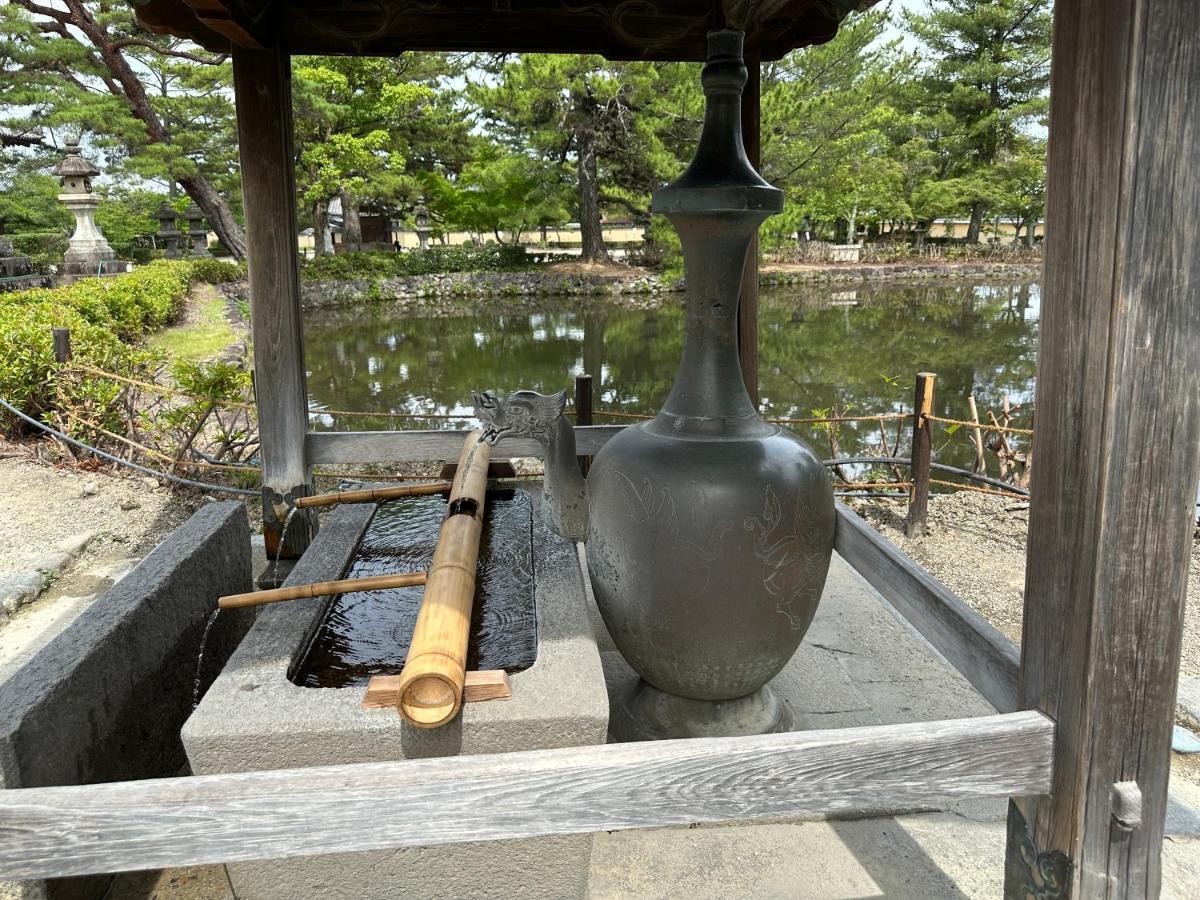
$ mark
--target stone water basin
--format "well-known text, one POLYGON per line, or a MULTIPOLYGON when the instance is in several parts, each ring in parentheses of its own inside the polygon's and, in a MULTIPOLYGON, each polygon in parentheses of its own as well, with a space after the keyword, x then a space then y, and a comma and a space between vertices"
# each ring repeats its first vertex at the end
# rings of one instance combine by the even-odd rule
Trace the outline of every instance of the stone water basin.
MULTIPOLYGON (((510 669, 513 699, 466 704, 460 717, 441 729, 425 730, 407 726, 393 710, 361 710, 367 679, 378 671, 397 672, 407 648, 404 623, 416 616, 413 596, 381 597, 387 608, 342 602, 367 594, 293 601, 261 607, 254 625, 183 728, 182 736, 193 773, 204 774, 604 744, 608 725, 608 699, 575 545, 547 531, 536 514, 538 485, 491 490, 479 591, 485 598, 473 621, 475 659, 480 666, 510 669)), ((227 868, 237 898, 280 900, 284 898, 479 897, 559 898, 585 895, 592 836, 569 836, 232 864, 227 868)), ((410 529, 396 506, 364 504, 339 507, 326 518, 316 539, 288 577, 291 585, 373 573, 418 568, 431 552, 430 527, 440 522, 442 501, 435 497, 413 505, 410 529)))

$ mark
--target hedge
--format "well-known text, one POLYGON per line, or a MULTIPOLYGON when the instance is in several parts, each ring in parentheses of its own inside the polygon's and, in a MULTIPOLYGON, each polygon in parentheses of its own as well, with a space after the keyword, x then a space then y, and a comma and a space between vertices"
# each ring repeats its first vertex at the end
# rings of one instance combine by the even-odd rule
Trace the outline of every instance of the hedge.
POLYGON ((301 263, 301 277, 307 280, 346 280, 366 278, 384 278, 460 272, 495 271, 517 271, 530 268, 544 260, 540 254, 529 254, 522 245, 488 245, 483 247, 463 246, 430 248, 424 251, 391 252, 383 251, 354 252, 314 257, 301 263))
MULTIPOLYGON (((93 411, 114 414, 107 406, 117 397, 118 385, 103 379, 61 379, 53 354, 52 327, 69 327, 74 358, 87 365, 120 373, 131 373, 153 361, 154 355, 137 345, 148 333, 178 320, 192 282, 240 274, 237 266, 212 260, 157 261, 125 274, 107 278, 87 278, 63 287, 0 294, 0 397, 34 417, 42 416, 54 408, 59 390, 65 390, 73 403, 87 401, 93 411)), ((11 415, 0 419, 11 425, 11 415)))

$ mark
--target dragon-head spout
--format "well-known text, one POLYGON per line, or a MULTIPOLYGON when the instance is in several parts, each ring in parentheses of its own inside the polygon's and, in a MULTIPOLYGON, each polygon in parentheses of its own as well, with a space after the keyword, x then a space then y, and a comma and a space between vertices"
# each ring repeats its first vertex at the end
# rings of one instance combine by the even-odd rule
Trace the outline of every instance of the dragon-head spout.
POLYGON ((566 390, 548 396, 529 390, 517 390, 502 399, 488 392, 473 392, 476 416, 484 423, 486 438, 493 443, 506 435, 531 438, 544 445, 549 443, 566 404, 566 390))

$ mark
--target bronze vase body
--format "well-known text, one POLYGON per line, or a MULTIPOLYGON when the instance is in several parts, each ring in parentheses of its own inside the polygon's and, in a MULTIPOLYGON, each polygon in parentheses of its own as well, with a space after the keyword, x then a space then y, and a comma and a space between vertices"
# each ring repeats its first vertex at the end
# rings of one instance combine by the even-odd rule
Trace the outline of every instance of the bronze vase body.
POLYGON ((796 436, 761 419, 741 380, 736 335, 741 280, 749 246, 762 220, 782 209, 782 193, 762 180, 747 160, 740 132, 740 101, 747 74, 741 58, 741 33, 726 31, 710 34, 710 54, 702 75, 708 108, 696 159, 679 179, 654 194, 653 210, 670 219, 682 240, 687 282, 687 335, 680 368, 671 393, 655 419, 623 430, 597 453, 588 477, 587 555, 599 610, 618 649, 642 679, 627 690, 613 710, 613 736, 622 740, 763 732, 788 728, 790 714, 764 686, 792 657, 812 620, 823 589, 832 551, 835 512, 829 478, 819 460, 796 436))

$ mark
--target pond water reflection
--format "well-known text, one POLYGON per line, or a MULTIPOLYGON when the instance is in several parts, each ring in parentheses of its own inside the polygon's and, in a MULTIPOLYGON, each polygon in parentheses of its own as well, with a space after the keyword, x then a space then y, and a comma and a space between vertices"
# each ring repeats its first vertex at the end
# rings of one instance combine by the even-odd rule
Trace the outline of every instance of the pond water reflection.
MULTIPOLYGON (((408 318, 387 304, 370 303, 354 309, 316 310, 305 314, 305 341, 312 428, 339 430, 468 427, 469 418, 448 422, 426 416, 470 415, 470 391, 483 388, 505 392, 524 387, 548 392, 571 387, 575 376, 587 372, 595 376, 596 410, 653 413, 667 396, 680 358, 683 335, 682 294, 657 311, 629 311, 595 298, 560 298, 541 303, 537 312, 486 311, 446 318, 408 318), (346 410, 385 414, 368 418, 338 416, 325 410, 346 410), (387 413, 403 413, 421 418, 387 418, 387 413)), ((803 418, 833 410, 846 414, 891 412, 911 407, 914 373, 937 372, 936 414, 963 419, 966 396, 974 391, 982 412, 1007 396, 1015 403, 1032 401, 1038 330, 1039 291, 1036 284, 891 283, 858 287, 825 286, 764 290, 760 302, 760 388, 765 416, 803 418)), ((878 450, 879 431, 873 423, 850 423, 837 429, 838 450, 851 455, 878 450)), ((936 442, 941 460, 959 464, 973 458, 965 433, 936 442)), ((792 428, 823 456, 830 456, 829 435, 809 425, 792 428)), ((597 423, 618 421, 597 416, 597 423)))

